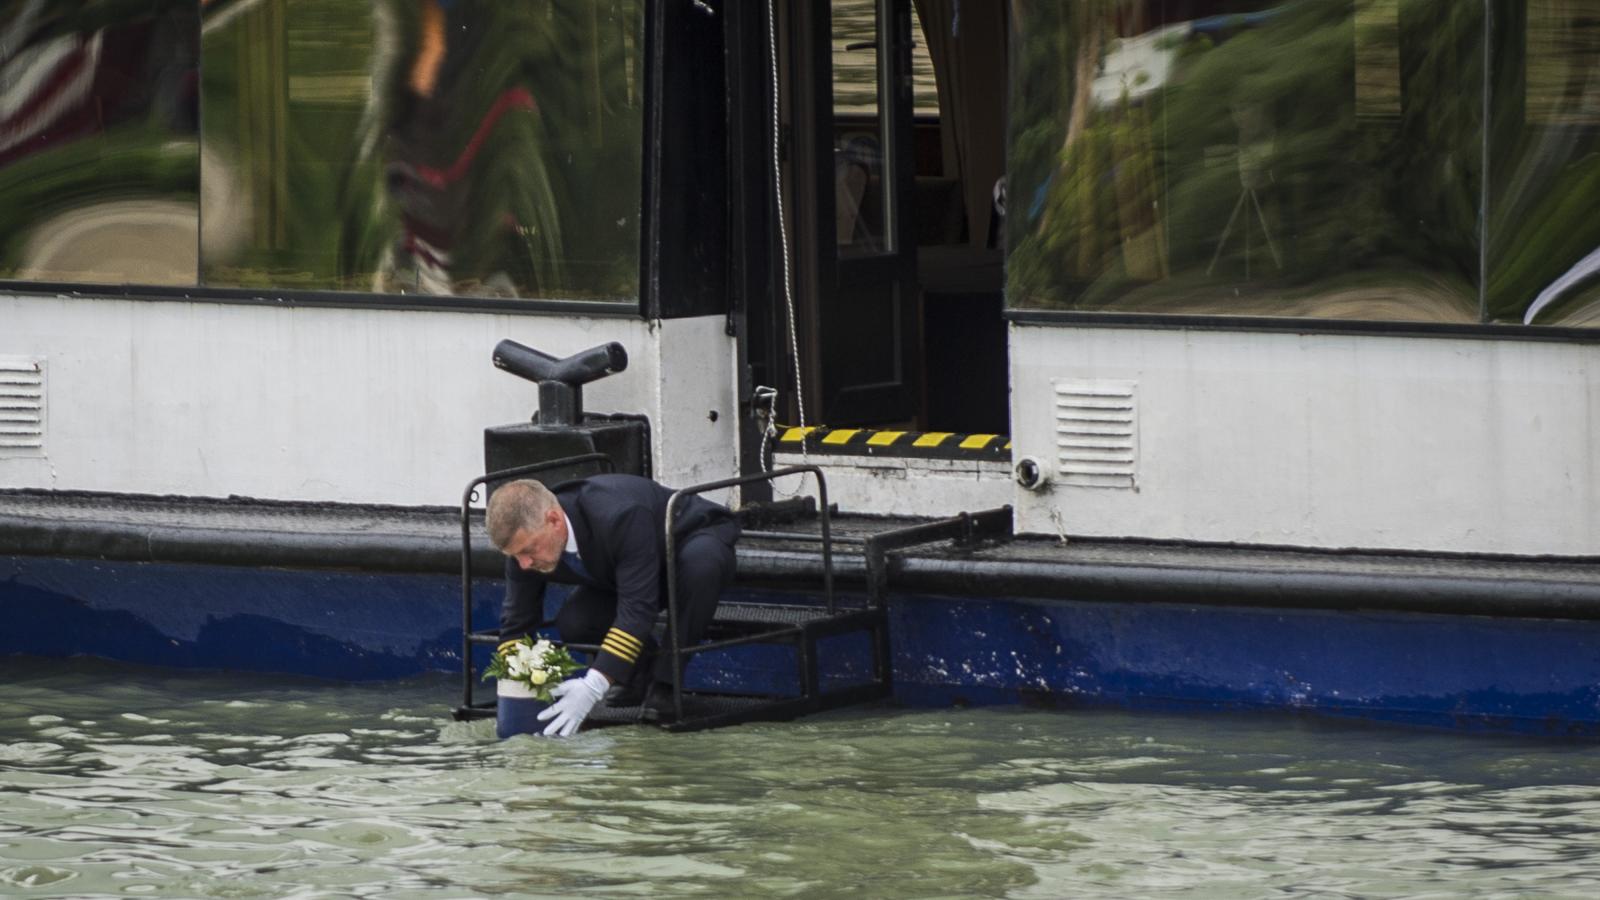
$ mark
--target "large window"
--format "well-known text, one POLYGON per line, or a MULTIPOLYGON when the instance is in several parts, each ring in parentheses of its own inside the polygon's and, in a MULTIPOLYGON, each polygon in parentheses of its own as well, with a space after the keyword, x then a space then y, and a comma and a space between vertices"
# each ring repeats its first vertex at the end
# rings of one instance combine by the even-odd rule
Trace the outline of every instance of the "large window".
POLYGON ((1493 322, 1600 327, 1600 126, 1600 0, 1522 0, 1493 3, 1494 28, 1491 136, 1488 159, 1490 208, 1487 223, 1488 279, 1485 292, 1487 314, 1493 322))
POLYGON ((55 282, 193 285, 197 277, 199 168, 196 71, 200 14, 195 0, 100 0, 96 2, 41 2, 37 0, 0 0, 0 278, 55 282))
POLYGON ((1600 324, 1600 218, 1591 213, 1600 194, 1600 0, 1023 0, 1014 33, 1008 241, 1009 302, 1027 308, 1471 323, 1600 324))
POLYGON ((643 0, 84 0, 73 2, 0 1, 0 279, 256 287, 475 297, 634 300, 638 295, 642 147, 643 0))

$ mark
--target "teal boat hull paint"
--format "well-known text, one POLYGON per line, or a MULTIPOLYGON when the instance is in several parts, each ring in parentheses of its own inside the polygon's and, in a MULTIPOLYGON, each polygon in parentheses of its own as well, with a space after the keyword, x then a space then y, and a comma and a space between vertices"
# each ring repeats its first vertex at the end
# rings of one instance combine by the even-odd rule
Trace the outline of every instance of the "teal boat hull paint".
MULTIPOLYGON (((1049 707, 1114 707, 1157 710, 1281 710, 1498 733, 1600 736, 1600 621, 1198 605, 1146 600, 1105 602, 895 594, 889 610, 896 701, 909 705, 1021 703, 1049 707)), ((137 663, 287 673, 342 679, 381 679, 460 669, 459 581, 446 575, 269 569, 0 556, 0 653, 54 656, 91 655, 137 663)), ((704 655, 689 669, 689 687, 784 695, 794 693, 793 650, 774 646, 704 655)), ((822 677, 829 686, 858 682, 870 668, 867 641, 848 636, 826 644, 822 677)), ((501 595, 497 581, 485 579, 475 587, 477 628, 494 623, 501 595)), ((800 600, 795 594, 741 592, 751 599, 800 600)), ((565 598, 552 590, 551 611, 565 598)))

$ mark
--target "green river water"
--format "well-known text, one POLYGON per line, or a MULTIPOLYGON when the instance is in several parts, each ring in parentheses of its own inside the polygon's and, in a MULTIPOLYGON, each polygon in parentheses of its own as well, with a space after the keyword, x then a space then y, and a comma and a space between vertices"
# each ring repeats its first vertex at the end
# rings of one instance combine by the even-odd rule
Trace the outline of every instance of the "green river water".
POLYGON ((0 895, 23 897, 565 896, 1046 897, 1319 897, 1600 896, 1600 746, 1461 735, 1270 715, 878 709, 680 736, 638 728, 607 729, 564 741, 528 737, 496 742, 491 722, 453 723, 445 713, 457 682, 442 676, 397 683, 357 684, 139 668, 92 661, 0 660, 0 895))

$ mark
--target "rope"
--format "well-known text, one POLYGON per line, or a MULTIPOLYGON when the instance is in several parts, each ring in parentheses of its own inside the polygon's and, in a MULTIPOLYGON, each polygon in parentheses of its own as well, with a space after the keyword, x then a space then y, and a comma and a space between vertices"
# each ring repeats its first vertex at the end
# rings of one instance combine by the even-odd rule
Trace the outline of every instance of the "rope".
MULTIPOLYGON (((785 213, 781 158, 781 115, 776 17, 773 0, 768 0, 767 5, 770 69, 773 181, 783 269, 783 285, 799 427, 805 427, 806 417, 792 282, 790 253, 785 213)), ((761 445, 761 458, 764 471, 771 471, 766 462, 768 441, 776 434, 776 391, 769 398, 769 414, 761 445)), ((805 443, 801 441, 802 460, 807 459, 805 443)), ((802 476, 799 485, 805 484, 802 476)), ((791 496, 798 495, 798 488, 791 496)))

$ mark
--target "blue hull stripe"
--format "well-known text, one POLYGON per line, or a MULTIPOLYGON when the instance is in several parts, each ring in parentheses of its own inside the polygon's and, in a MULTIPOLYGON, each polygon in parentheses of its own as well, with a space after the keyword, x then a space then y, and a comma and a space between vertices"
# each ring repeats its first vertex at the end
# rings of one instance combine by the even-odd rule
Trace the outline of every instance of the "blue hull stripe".
MULTIPOLYGON (((1600 621, 1520 619, 1418 613, 1272 609, 1157 602, 1119 603, 898 594, 891 597, 890 615, 896 699, 905 704, 1022 703, 1060 707, 1107 706, 1140 709, 1277 709, 1495 732, 1600 736, 1600 621)), ((86 654, 143 664, 280 672, 343 679, 381 679, 460 669, 459 585, 449 576, 265 569, 0 556, 0 653, 61 657, 86 654)), ((768 648, 708 655, 691 670, 689 684, 760 692, 786 690, 793 680, 790 650, 768 648)), ((858 680, 871 666, 868 645, 849 636, 825 646, 823 679, 837 684, 858 680)), ((478 592, 477 625, 490 628, 498 613, 500 584, 486 580, 478 592)), ((457 698, 441 695, 441 710, 457 698)))

